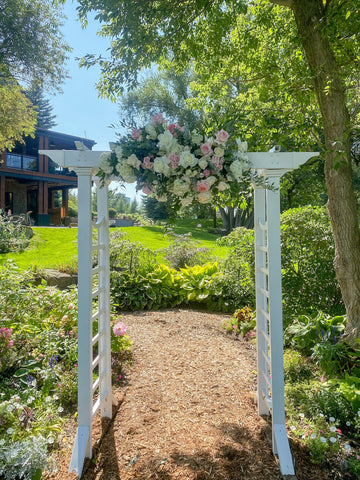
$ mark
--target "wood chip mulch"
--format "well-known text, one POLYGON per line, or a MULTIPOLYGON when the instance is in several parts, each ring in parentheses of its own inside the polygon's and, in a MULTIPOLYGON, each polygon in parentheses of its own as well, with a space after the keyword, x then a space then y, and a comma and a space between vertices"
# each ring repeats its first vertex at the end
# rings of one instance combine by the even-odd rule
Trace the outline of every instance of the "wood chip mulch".
MULTIPOLYGON (((127 333, 133 341, 133 362, 121 387, 113 390, 120 402, 112 421, 96 419, 93 429, 94 457, 85 464, 82 480, 248 480, 276 480, 282 478, 277 458, 272 454, 271 431, 267 420, 258 416, 254 398, 256 387, 256 349, 249 342, 227 335, 220 325, 229 316, 189 310, 166 310, 166 311, 125 314, 121 319, 128 327, 127 333)), ((64 438, 60 451, 56 452, 43 478, 47 480, 76 480, 78 475, 68 473, 73 442, 76 434, 76 423, 69 421, 64 429, 64 438)), ((296 463, 297 480, 326 480, 329 476, 311 463, 308 454, 296 445, 291 444, 296 463)))

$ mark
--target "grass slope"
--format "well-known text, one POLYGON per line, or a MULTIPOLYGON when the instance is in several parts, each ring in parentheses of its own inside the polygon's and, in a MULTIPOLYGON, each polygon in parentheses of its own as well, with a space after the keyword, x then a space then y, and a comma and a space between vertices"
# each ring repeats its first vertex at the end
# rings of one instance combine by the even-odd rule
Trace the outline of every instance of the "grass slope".
MULTIPOLYGON (((50 268, 59 269, 64 269, 65 266, 75 266, 77 259, 77 228, 41 227, 33 227, 34 235, 30 242, 29 246, 24 252, 18 253, 0 254, 0 265, 10 259, 16 263, 22 271, 29 268, 36 269, 50 268)), ((186 220, 177 220, 176 225, 173 226, 173 230, 177 234, 191 233, 193 238, 199 241, 201 246, 209 248, 214 256, 224 258, 229 250, 225 247, 218 247, 215 242, 218 236, 207 231, 208 221, 186 220), (202 227, 197 226, 201 221, 202 227)), ((161 250, 169 246, 171 242, 171 236, 164 234, 164 228, 160 226, 151 226, 147 227, 132 227, 120 228, 119 230, 126 232, 130 240, 140 242, 149 248, 154 251, 161 250)), ((111 229, 110 232, 118 229, 111 229)))

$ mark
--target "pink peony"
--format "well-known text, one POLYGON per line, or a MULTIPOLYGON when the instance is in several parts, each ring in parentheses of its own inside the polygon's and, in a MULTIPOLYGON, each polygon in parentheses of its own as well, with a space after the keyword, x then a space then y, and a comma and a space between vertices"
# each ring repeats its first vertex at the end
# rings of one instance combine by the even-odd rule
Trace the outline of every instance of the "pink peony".
POLYGON ((165 120, 162 114, 160 113, 158 114, 157 114, 152 118, 152 122, 155 123, 159 123, 161 124, 165 122, 165 120))
POLYGON ((153 170, 154 166, 153 162, 151 161, 150 157, 146 156, 148 157, 144 157, 143 161, 141 165, 144 169, 146 169, 153 170))
POLYGON ((199 193, 208 191, 210 188, 210 186, 207 180, 201 180, 197 182, 197 190, 199 193))
POLYGON ((217 142, 223 144, 228 140, 229 136, 228 132, 224 131, 226 130, 221 129, 217 134, 216 139, 217 142))
POLYGON ((178 167, 180 160, 180 156, 173 153, 171 153, 168 158, 169 158, 170 164, 172 168, 176 169, 178 167))
POLYGON ((131 134, 132 138, 140 140, 141 139, 141 135, 142 133, 140 129, 135 128, 135 129, 132 130, 131 134))
POLYGON ((113 328, 113 332, 115 336, 121 336, 125 335, 127 328, 120 320, 113 328))
POLYGON ((200 149, 202 154, 204 155, 208 155, 212 153, 212 149, 210 144, 208 143, 203 143, 205 144, 201 144, 200 149))

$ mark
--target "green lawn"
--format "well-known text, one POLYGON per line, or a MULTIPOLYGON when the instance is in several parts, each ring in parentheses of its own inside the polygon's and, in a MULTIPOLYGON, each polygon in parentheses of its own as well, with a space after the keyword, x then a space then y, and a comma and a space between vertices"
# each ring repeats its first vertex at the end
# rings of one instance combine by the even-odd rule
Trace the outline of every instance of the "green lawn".
MULTIPOLYGON (((70 265, 74 266, 77 258, 77 228, 41 227, 33 227, 34 235, 30 242, 29 246, 24 252, 18 253, 0 254, 0 265, 9 259, 13 260, 21 270, 31 268, 37 269, 50 268, 60 269, 70 265)), ((174 230, 177 234, 191 233, 194 239, 198 240, 202 246, 209 248, 214 256, 219 257, 225 257, 228 251, 227 247, 219 247, 214 243, 218 235, 208 233, 207 228, 209 225, 209 221, 184 220, 177 220, 174 230), (200 223, 203 225, 201 228, 196 226, 200 223)), ((152 250, 156 251, 168 247, 171 241, 171 236, 164 235, 162 226, 150 226, 148 227, 128 227, 119 229, 127 233, 130 240, 140 242, 152 250)), ((116 230, 116 229, 110 229, 110 233, 116 230)))

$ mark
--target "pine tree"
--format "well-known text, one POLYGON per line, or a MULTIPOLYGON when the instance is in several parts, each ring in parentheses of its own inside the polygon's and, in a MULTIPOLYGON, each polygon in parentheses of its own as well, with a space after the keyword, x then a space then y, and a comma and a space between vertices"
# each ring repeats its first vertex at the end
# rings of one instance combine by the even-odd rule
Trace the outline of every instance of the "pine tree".
POLYGON ((53 115, 52 112, 53 108, 48 99, 45 98, 42 89, 38 86, 34 86, 26 92, 26 95, 31 102, 35 107, 38 113, 37 124, 36 126, 41 128, 50 129, 56 126, 56 122, 54 121, 57 115, 53 115))

